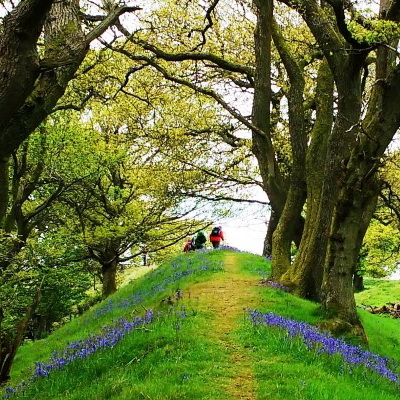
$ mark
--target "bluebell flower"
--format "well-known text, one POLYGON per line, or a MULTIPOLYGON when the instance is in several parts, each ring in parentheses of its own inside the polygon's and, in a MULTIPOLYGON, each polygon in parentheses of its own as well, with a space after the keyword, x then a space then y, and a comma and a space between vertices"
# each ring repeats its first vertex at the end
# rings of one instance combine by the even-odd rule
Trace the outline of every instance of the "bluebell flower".
POLYGON ((256 310, 249 310, 250 318, 255 325, 264 324, 270 326, 275 326, 286 330, 288 337, 299 337, 307 347, 309 349, 315 350, 319 353, 324 353, 330 355, 338 354, 342 356, 345 363, 350 366, 361 365, 368 369, 375 371, 384 378, 399 384, 399 376, 391 370, 389 366, 389 359, 365 350, 359 346, 355 346, 347 343, 343 340, 333 337, 325 332, 321 332, 315 327, 307 323, 286 318, 271 312, 267 313, 262 313, 256 310))

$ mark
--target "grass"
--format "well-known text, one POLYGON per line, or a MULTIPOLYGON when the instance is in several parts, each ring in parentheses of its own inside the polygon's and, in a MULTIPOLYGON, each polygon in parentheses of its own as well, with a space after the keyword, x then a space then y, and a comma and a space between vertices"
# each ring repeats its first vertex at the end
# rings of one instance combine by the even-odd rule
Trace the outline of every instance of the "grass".
MULTIPOLYGON (((159 310, 160 314, 153 323, 137 328, 112 347, 100 350, 86 358, 76 360, 64 368, 36 381, 13 399, 47 400, 70 399, 106 400, 157 399, 216 399, 224 400, 239 398, 240 394, 232 389, 232 385, 244 384, 250 380, 254 391, 248 398, 271 400, 349 400, 394 400, 400 397, 400 387, 361 367, 347 368, 340 356, 330 356, 309 350, 300 339, 289 338, 283 330, 266 326, 253 326, 245 310, 237 315, 237 309, 248 296, 237 302, 235 314, 223 313, 224 305, 212 302, 227 300, 239 283, 258 282, 269 275, 270 264, 263 258, 252 254, 215 251, 208 253, 195 253, 178 256, 154 271, 119 290, 109 301, 104 302, 60 329, 46 339, 21 346, 12 372, 14 385, 28 376, 26 367, 37 361, 45 361, 54 349, 63 349, 69 342, 99 333, 104 325, 112 325, 120 318, 132 319, 134 315, 143 315, 145 308, 159 310), (222 269, 228 260, 234 260, 240 268, 232 275, 222 269), (174 299, 178 289, 184 294, 181 299, 174 299), (170 296, 173 305, 162 302, 170 296), (200 289, 204 295, 195 298, 200 289), (224 296, 218 294, 217 290, 224 290, 224 296)), ((252 308, 317 325, 322 321, 317 304, 296 297, 286 292, 261 285, 254 285, 247 291, 252 308)), ((400 374, 400 329, 399 321, 370 314, 360 309, 360 314, 368 336, 371 351, 390 357, 399 364, 392 366, 400 374)))
POLYGON ((178 399, 182 398, 199 399, 225 399, 224 394, 218 382, 219 376, 226 366, 227 361, 222 349, 209 341, 206 336, 198 338, 197 334, 199 330, 206 330, 205 319, 199 315, 190 315, 178 330, 174 316, 163 318, 147 329, 136 331, 111 350, 104 350, 92 355, 89 359, 79 360, 60 371, 56 371, 48 377, 38 380, 24 395, 17 397, 23 399, 61 399, 91 399, 95 400, 118 399, 178 399))
POLYGON ((27 343, 19 349, 11 373, 12 379, 11 384, 15 384, 26 378, 26 365, 34 365, 34 362, 47 360, 55 350, 64 348, 70 342, 81 339, 100 331, 104 325, 111 324, 119 318, 125 318, 129 319, 136 313, 143 312, 144 308, 160 307, 160 303, 166 296, 173 295, 177 289, 182 289, 199 280, 211 279, 214 268, 217 273, 221 270, 221 261, 217 254, 206 255, 202 254, 188 254, 174 259, 129 285, 125 286, 107 300, 95 306, 89 311, 62 327, 46 339, 27 343), (190 272, 194 272, 183 276, 177 280, 170 279, 177 274, 190 272), (209 270, 199 270, 205 266, 209 266, 209 270), (129 304, 128 300, 132 300, 129 304))
MULTIPOLYGON (((382 378, 376 373, 366 371, 363 367, 350 369, 344 366, 340 356, 334 356, 322 355, 310 350, 298 339, 290 339, 281 329, 264 326, 255 328, 248 322, 238 334, 238 339, 247 347, 252 349, 258 386, 257 399, 273 399, 320 400, 324 399, 331 400, 366 399, 370 400, 385 399, 398 399, 400 395, 400 387, 382 378)), ((259 288, 262 312, 272 312, 293 319, 317 325, 322 321, 318 304, 296 297, 284 291, 263 286, 259 288)), ((400 374, 400 349, 399 345, 400 335, 400 326, 399 321, 370 314, 360 309, 360 313, 369 341, 370 350, 394 360, 394 370, 400 374)), ((243 269, 247 272, 252 270, 243 262, 243 269)), ((252 272, 262 275, 255 267, 252 272)))
POLYGON ((389 302, 400 302, 400 280, 369 279, 364 279, 365 290, 355 294, 356 301, 358 305, 362 305, 375 306, 380 307, 389 302))
POLYGON ((252 328, 250 325, 242 330, 240 337, 243 343, 251 348, 254 356, 256 377, 258 384, 258 399, 275 399, 318 400, 327 399, 331 400, 366 399, 370 400, 387 399, 394 400, 399 398, 399 388, 372 372, 368 372, 363 368, 350 369, 343 366, 341 357, 324 355, 308 350, 299 339, 289 339, 280 329, 265 327, 252 328))

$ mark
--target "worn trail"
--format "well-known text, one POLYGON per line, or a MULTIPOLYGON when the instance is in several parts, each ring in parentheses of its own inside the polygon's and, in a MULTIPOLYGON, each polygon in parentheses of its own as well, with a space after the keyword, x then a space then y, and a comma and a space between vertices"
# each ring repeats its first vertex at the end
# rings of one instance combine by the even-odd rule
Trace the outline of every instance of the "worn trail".
POLYGON ((256 398, 255 391, 255 382, 253 372, 253 365, 249 350, 239 344, 234 336, 245 313, 245 309, 255 307, 257 300, 255 288, 258 281, 257 277, 242 276, 239 272, 239 267, 234 254, 228 254, 224 261, 226 272, 217 276, 213 280, 196 284, 191 287, 191 298, 197 300, 197 306, 200 310, 211 312, 213 316, 209 333, 212 338, 224 348, 230 360, 229 381, 225 389, 231 395, 232 399, 252 400, 256 398))

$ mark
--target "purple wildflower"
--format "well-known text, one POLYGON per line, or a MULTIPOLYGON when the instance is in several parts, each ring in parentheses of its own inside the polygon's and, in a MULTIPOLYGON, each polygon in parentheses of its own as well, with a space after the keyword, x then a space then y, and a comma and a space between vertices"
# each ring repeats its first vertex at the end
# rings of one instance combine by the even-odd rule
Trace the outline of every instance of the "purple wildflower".
MULTIPOLYGON (((118 302, 112 299, 108 300, 105 304, 97 308, 91 316, 89 320, 88 318, 84 321, 87 323, 92 319, 97 319, 108 313, 113 311, 114 309, 129 308, 134 308, 149 298, 159 293, 166 291, 169 285, 178 281, 187 276, 207 271, 216 272, 223 270, 223 264, 216 265, 204 264, 196 268, 187 268, 187 264, 190 264, 191 260, 187 260, 184 265, 185 269, 177 270, 177 264, 174 264, 172 268, 173 270, 171 274, 166 277, 160 282, 153 285, 147 290, 138 291, 126 299, 118 302)), ((152 277, 160 275, 163 271, 161 270, 156 270, 151 274, 149 274, 148 279, 152 277)), ((177 299, 181 298, 182 294, 181 290, 178 289, 176 293, 177 299)))
POLYGON ((399 384, 399 376, 389 368, 389 359, 365 350, 358 346, 351 345, 340 339, 335 338, 325 332, 321 332, 315 327, 304 322, 294 320, 272 313, 262 313, 257 310, 249 310, 250 315, 252 322, 256 325, 264 324, 270 326, 275 326, 286 330, 289 337, 299 337, 309 349, 314 349, 319 353, 325 353, 329 355, 338 354, 342 356, 345 363, 349 365, 362 365, 366 368, 374 371, 384 378, 399 384))
POLYGON ((262 285, 265 285, 275 289, 277 289, 288 292, 289 290, 290 289, 286 286, 278 282, 268 280, 264 279, 261 282, 262 285))

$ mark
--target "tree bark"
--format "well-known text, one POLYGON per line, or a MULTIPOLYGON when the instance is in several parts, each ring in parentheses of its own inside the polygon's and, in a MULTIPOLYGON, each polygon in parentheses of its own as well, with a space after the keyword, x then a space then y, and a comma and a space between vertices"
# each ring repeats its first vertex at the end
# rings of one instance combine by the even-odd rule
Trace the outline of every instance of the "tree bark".
MULTIPOLYGON (((34 88, 35 82, 39 76, 40 72, 39 63, 39 57, 37 51, 37 41, 42 31, 45 20, 54 0, 27 0, 21 2, 15 7, 13 11, 4 18, 2 33, 0 40, 0 112, 1 116, 0 125, 0 149, 4 144, 3 130, 9 121, 16 116, 17 112, 24 103, 34 88)), ((10 155, 9 150, 5 153, 1 151, 1 155, 10 155)))
POLYGON ((350 332, 360 336, 366 341, 366 337, 357 312, 354 296, 353 274, 357 264, 358 256, 366 230, 374 212, 379 190, 372 175, 372 181, 365 181, 365 168, 370 169, 371 165, 367 162, 354 172, 359 176, 356 183, 353 178, 349 180, 350 184, 342 190, 335 209, 331 233, 329 238, 322 289, 323 297, 323 306, 328 313, 334 316, 333 325, 337 333, 350 332))
POLYGON ((102 272, 103 288, 102 290, 103 298, 106 298, 117 291, 116 277, 118 264, 118 259, 113 259, 112 261, 102 264, 102 272))
POLYGON ((316 119, 310 136, 311 140, 307 153, 306 164, 307 198, 306 202, 307 208, 307 214, 301 242, 293 264, 281 279, 282 283, 295 290, 300 296, 319 301, 322 281, 323 269, 327 243, 327 232, 329 228, 329 221, 322 212, 321 199, 323 176, 323 171, 325 167, 328 142, 331 133, 333 121, 333 93, 334 87, 333 78, 326 60, 323 60, 318 72, 315 101, 316 105, 316 119))
POLYGON ((31 305, 27 309, 23 317, 18 324, 13 337, 8 334, 4 334, 1 325, 3 314, 0 308, 0 385, 8 381, 10 377, 10 371, 17 351, 23 340, 30 321, 41 300, 41 290, 39 288, 31 305))
POLYGON ((271 207, 266 236, 264 240, 263 252, 263 256, 267 256, 271 257, 272 255, 272 235, 276 228, 278 223, 278 219, 275 215, 275 212, 271 207))
MULTIPOLYGON (((254 131, 252 135, 252 150, 257 159, 263 183, 263 187, 269 199, 271 210, 271 215, 266 236, 264 243, 264 255, 271 255, 273 247, 273 234, 283 212, 288 194, 288 184, 283 177, 275 156, 275 150, 271 138, 270 106, 271 102, 271 52, 273 9, 273 0, 265 2, 257 0, 254 1, 257 11, 257 22, 254 34, 255 42, 255 67, 254 94, 252 116, 252 120, 253 124, 264 132, 266 136, 261 136, 254 131)), ((299 242, 299 232, 301 236, 303 222, 302 218, 295 217, 291 222, 290 226, 289 239, 284 240, 291 243, 295 236, 297 242, 299 242)))
POLYGON ((24 0, 5 19, 3 26, 4 31, 0 43, 0 54, 4 54, 0 61, 0 88, 0 113, 2 117, 0 124, 0 157, 11 155, 20 145, 40 124, 52 111, 59 99, 63 96, 68 84, 74 77, 79 67, 86 56, 91 42, 102 34, 109 26, 113 25, 121 14, 137 10, 137 7, 117 7, 111 10, 93 30, 85 35, 82 29, 82 23, 80 19, 80 9, 78 0, 63 1, 45 0, 24 0), (45 20, 48 15, 44 32, 44 58, 40 60, 37 53, 37 42, 40 35, 43 31, 45 20))
POLYGON ((302 69, 290 52, 285 43, 277 24, 273 21, 272 26, 272 34, 275 45, 279 53, 289 77, 290 85, 288 96, 289 132, 292 151, 292 165, 290 177, 290 184, 284 207, 276 229, 273 235, 272 277, 276 280, 280 279, 285 272, 289 270, 291 263, 291 246, 298 227, 306 196, 305 166, 306 162, 307 137, 305 131, 304 123, 305 117, 303 105, 303 95, 305 84, 302 69))

